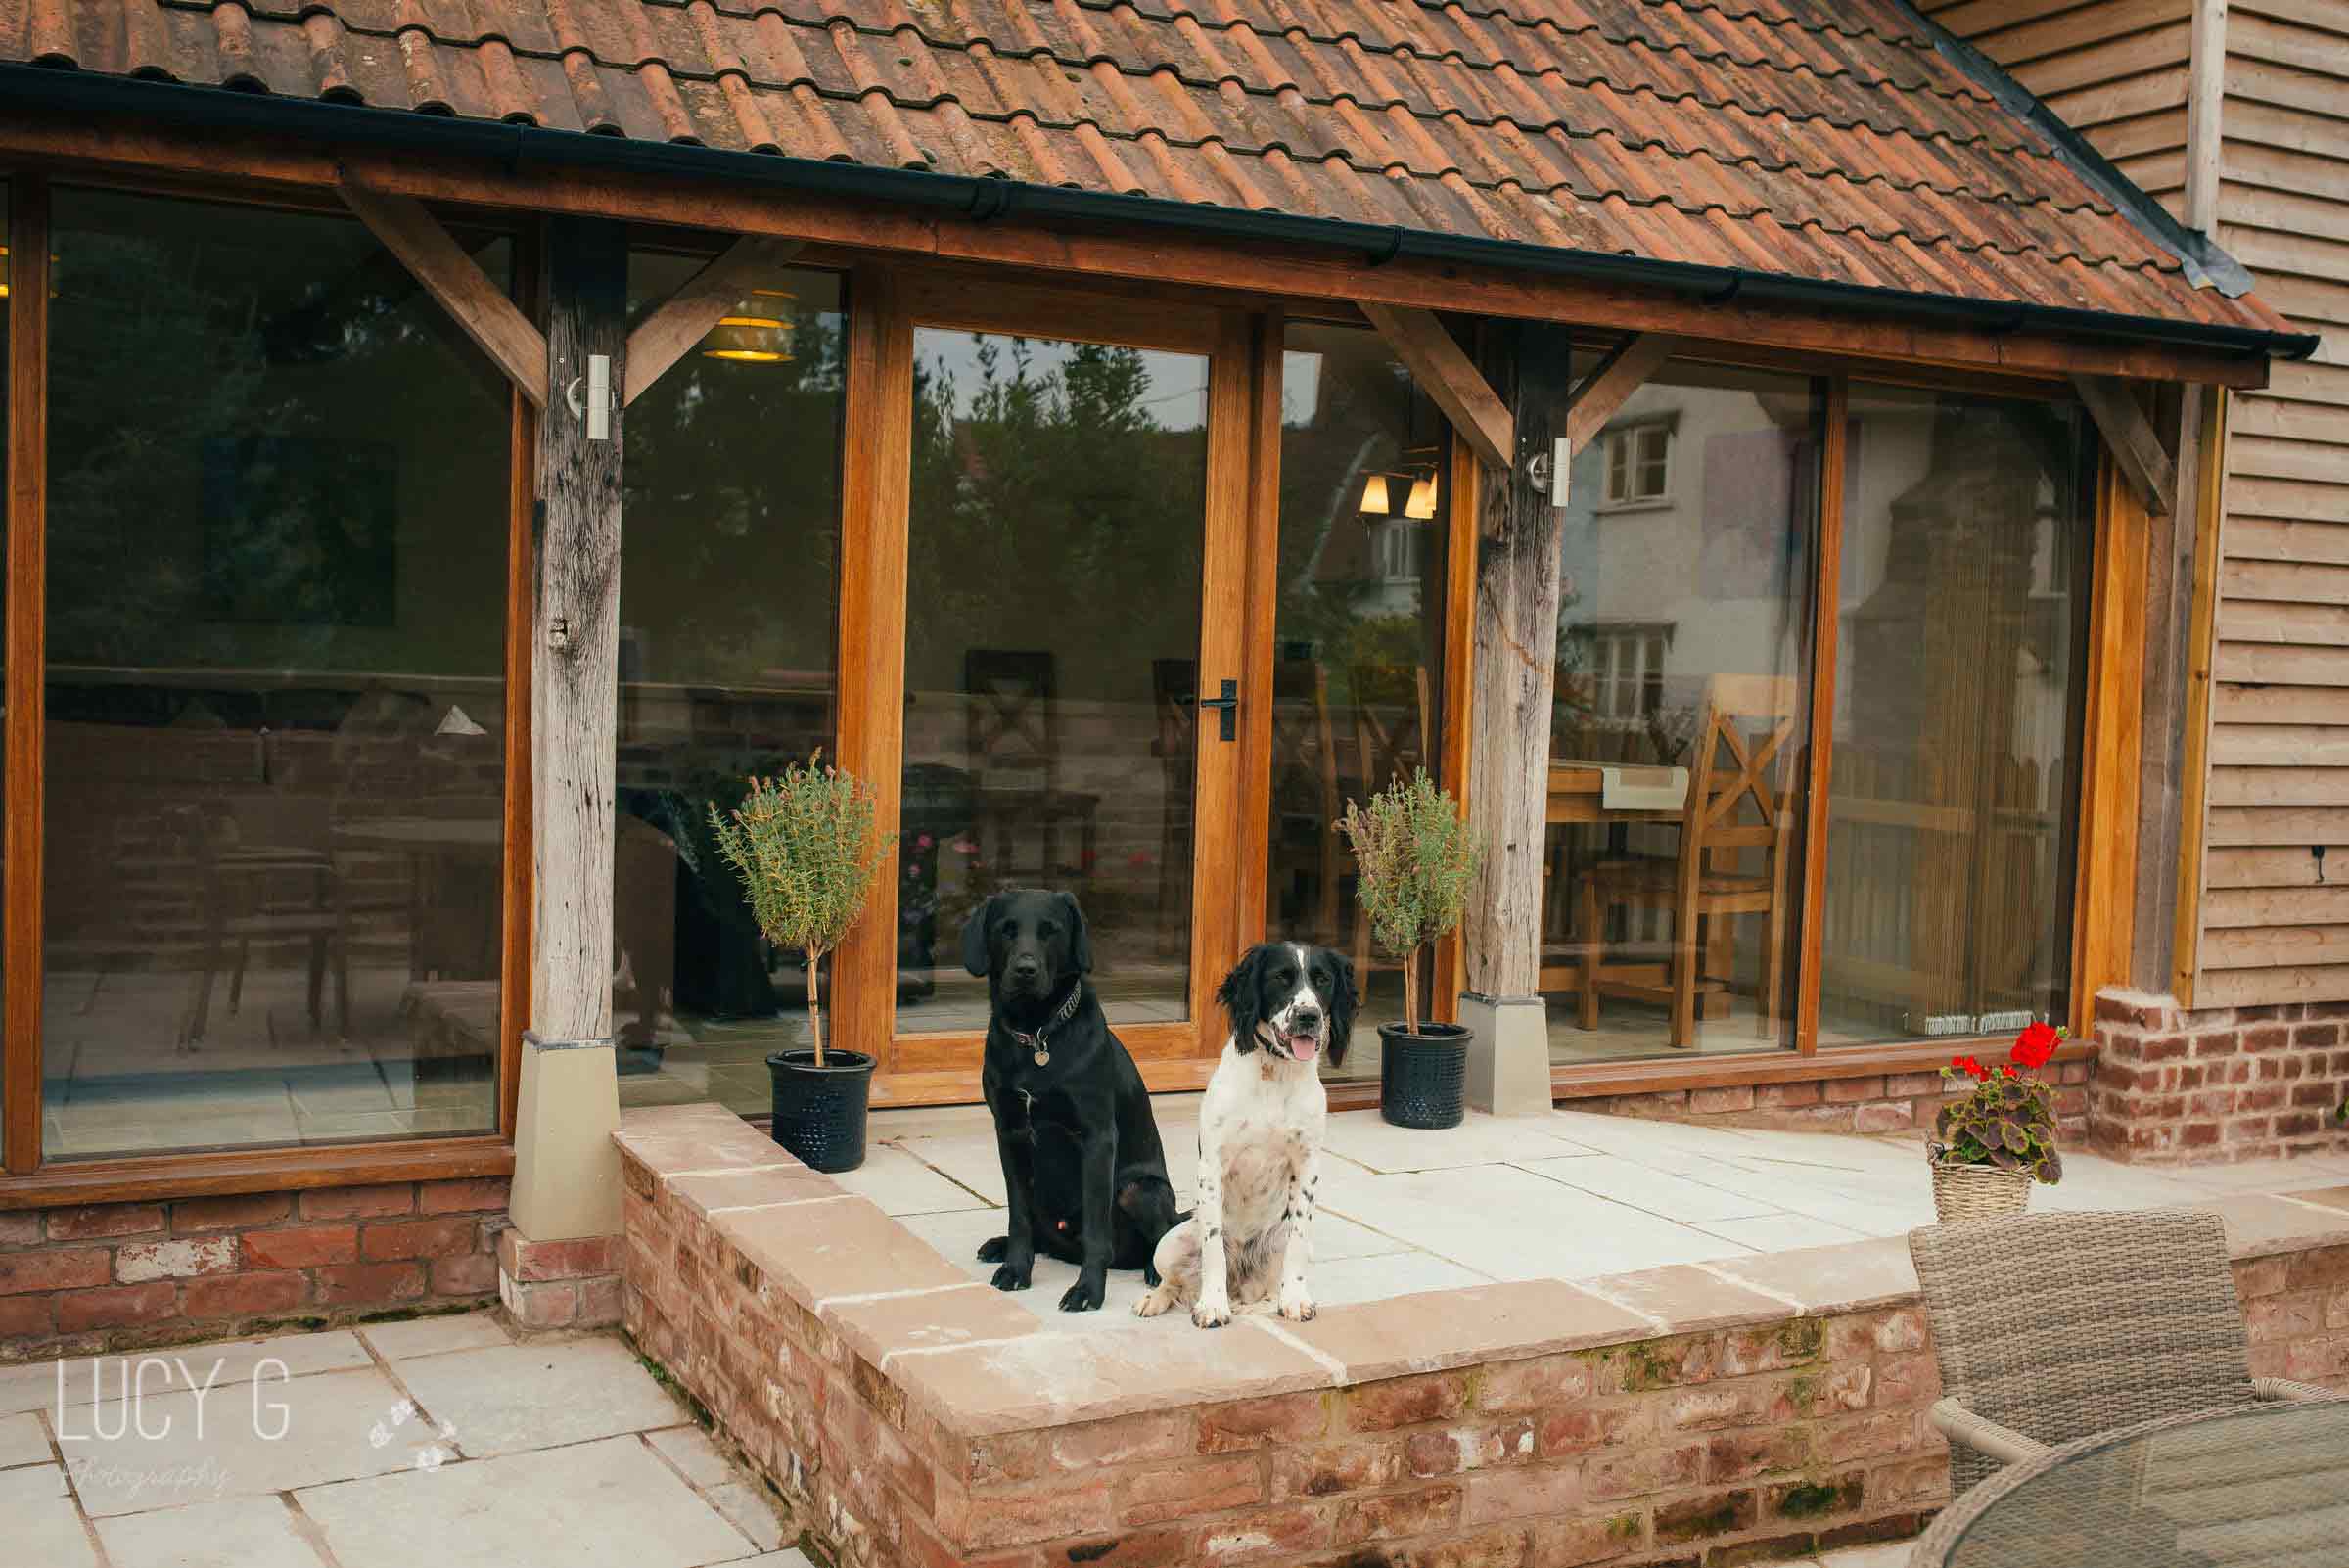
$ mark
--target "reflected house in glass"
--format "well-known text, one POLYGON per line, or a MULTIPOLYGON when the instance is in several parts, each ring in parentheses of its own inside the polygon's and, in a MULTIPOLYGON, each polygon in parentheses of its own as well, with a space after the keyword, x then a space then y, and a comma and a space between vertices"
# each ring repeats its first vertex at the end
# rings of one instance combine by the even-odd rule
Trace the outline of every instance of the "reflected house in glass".
MULTIPOLYGON (((1405 6, 1325 38, 1175 12, 1059 18, 1015 52, 929 24, 878 36, 828 19, 612 0, 589 26, 491 0, 454 33, 348 7, 134 6, 0 0, 8 494, 0 968, 0 1222, 69 1204, 248 1196, 512 1178, 511 1228, 476 1226, 469 1261, 366 1278, 379 1298, 479 1299, 505 1250, 613 1233, 606 1125, 621 1107, 706 1101, 757 1118, 810 975, 753 929, 707 828, 753 776, 821 756, 868 779, 894 849, 869 915, 820 979, 884 1108, 974 1100, 987 995, 959 959, 962 921, 1003 886, 1065 887, 1090 917, 1096 989, 1154 1091, 1200 1088, 1223 1044, 1216 982, 1261 937, 1326 943, 1356 959, 1367 997, 1336 1104, 1366 1105, 1405 977, 1367 940, 1339 814, 1423 766, 1492 849, 1461 933, 1424 957, 1435 1016, 1476 1029, 1478 1095, 1503 1111, 1568 1100, 1899 1131, 1932 1113, 1917 1075, 2026 1018, 2069 1023, 2065 1115, 2128 1153, 2280 1152, 2334 1136, 2307 1106, 2169 1115, 2163 1096, 2086 1080, 2124 988, 2201 1006, 2349 1007, 2349 946, 2320 853, 2342 837, 2332 751, 2340 475, 2300 414, 2341 391, 2245 271, 1911 10, 1632 8, 1572 28, 1572 74, 1523 67, 1566 33, 1523 6, 1459 20, 1405 6), (2251 469, 2221 482, 2231 405, 2251 469)), ((0 1322, 0 1353, 58 1337, 63 1287, 0 1322)), ((283 1311, 324 1310, 336 1284, 288 1267, 283 1311)), ((2306 1056, 2307 1099, 2349 1068, 2306 1056)), ((2259 238, 2296 279, 2322 258, 2259 238)))

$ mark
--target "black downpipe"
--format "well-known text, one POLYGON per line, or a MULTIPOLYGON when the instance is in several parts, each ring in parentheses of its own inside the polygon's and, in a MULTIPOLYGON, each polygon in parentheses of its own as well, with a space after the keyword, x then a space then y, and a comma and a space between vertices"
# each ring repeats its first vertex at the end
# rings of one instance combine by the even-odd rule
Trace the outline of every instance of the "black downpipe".
POLYGON ((2008 331, 2024 326, 2076 337, 2257 356, 2307 358, 2319 346, 2318 336, 1931 294, 1516 242, 956 175, 720 149, 97 74, 68 69, 0 64, 0 109, 44 110, 74 117, 122 116, 192 133, 244 132, 403 156, 489 158, 519 177, 535 165, 874 200, 977 217, 1001 218, 1015 207, 1026 217, 1171 230, 1208 237, 1334 248, 1385 259, 1405 257, 1724 300, 2008 331))

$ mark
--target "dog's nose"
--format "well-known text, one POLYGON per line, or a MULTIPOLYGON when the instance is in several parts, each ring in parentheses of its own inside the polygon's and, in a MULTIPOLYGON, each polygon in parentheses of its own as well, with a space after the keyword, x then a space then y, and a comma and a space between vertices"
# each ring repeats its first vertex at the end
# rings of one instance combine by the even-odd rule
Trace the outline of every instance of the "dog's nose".
POLYGON ((1015 976, 1025 979, 1034 977, 1039 970, 1039 963, 1033 956, 1015 959, 1011 966, 1011 971, 1015 976))
POLYGON ((1294 1009, 1292 1015, 1293 1022, 1300 1027, 1311 1027, 1320 1022, 1321 1012, 1317 1006, 1304 1005, 1294 1009))

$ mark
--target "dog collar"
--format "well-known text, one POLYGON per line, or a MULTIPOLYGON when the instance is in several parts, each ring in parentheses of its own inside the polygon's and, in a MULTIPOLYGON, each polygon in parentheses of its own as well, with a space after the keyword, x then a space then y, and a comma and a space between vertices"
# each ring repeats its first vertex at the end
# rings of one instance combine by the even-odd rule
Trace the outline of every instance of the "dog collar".
POLYGON ((1082 997, 1082 979, 1073 986, 1067 999, 1053 1016, 1032 1033, 1023 1032, 1005 1024, 1006 1032, 1019 1043, 1032 1051, 1035 1065, 1040 1068, 1049 1064, 1048 1033, 1073 1017, 1082 997))

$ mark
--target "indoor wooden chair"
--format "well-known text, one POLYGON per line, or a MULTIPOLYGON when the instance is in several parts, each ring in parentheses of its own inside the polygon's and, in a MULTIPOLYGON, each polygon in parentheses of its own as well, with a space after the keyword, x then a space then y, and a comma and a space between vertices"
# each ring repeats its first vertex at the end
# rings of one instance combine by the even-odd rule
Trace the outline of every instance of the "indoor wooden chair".
POLYGON ((1794 809, 1793 758, 1780 756, 1792 734, 1797 711, 1797 683, 1792 677, 1724 674, 1709 679, 1675 855, 1602 860, 1589 869, 1581 885, 1578 913, 1584 949, 1579 994, 1582 1028, 1596 1029, 1600 992, 1662 1001, 1670 1007, 1670 1043, 1682 1049, 1692 1043, 1699 990, 1725 990, 1727 980, 1703 975, 1709 926, 1742 914, 1761 913, 1768 919, 1755 1012, 1763 1033, 1773 1027, 1786 957, 1787 854, 1794 809), (1668 908, 1672 916, 1672 949, 1664 988, 1604 979, 1606 920, 1615 906, 1668 908), (1759 873, 1743 868, 1750 851, 1764 856, 1759 873))
POLYGON ((1150 749, 1162 763, 1162 835, 1155 909, 1158 946, 1164 955, 1188 952, 1198 715, 1197 663, 1187 658, 1154 659, 1152 675, 1155 735, 1150 749))
POLYGON ((1023 874, 1013 860, 1013 843, 1022 824, 1035 823, 1041 837, 1032 881, 1047 885, 1061 877, 1088 875, 1094 861, 1096 797, 1057 787, 1061 756, 1055 655, 1049 651, 970 649, 965 653, 966 745, 983 834, 990 825, 996 842, 982 849, 998 881, 1023 874), (1079 828, 1080 851, 1074 866, 1059 861, 1062 824, 1073 823, 1079 828))
MULTIPOLYGON (((1342 808, 1338 747, 1328 702, 1326 669, 1314 659, 1291 659, 1276 662, 1273 672, 1272 763, 1274 840, 1271 872, 1276 890, 1304 884, 1306 899, 1313 911, 1313 939, 1334 944, 1339 934, 1336 824, 1342 808)), ((1275 926, 1284 924, 1273 910, 1275 926)))

